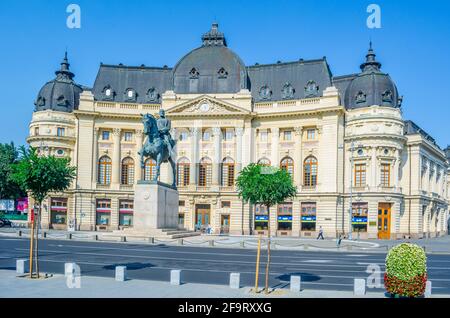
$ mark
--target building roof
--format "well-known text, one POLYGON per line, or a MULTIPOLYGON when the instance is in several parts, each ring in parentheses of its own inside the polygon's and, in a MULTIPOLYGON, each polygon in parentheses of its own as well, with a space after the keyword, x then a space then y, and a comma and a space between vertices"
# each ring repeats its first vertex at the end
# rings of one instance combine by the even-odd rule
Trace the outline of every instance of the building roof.
POLYGON ((405 120, 404 123, 404 135, 420 134, 423 138, 427 140, 433 144, 438 148, 441 149, 434 138, 412 121, 410 120, 405 120))

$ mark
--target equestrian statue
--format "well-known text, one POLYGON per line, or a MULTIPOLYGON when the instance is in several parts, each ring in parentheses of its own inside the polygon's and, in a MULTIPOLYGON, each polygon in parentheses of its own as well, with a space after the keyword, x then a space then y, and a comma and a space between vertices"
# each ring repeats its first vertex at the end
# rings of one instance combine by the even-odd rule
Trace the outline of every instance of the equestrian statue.
POLYGON ((138 153, 140 156, 141 169, 145 169, 145 158, 149 157, 156 161, 156 173, 153 181, 158 181, 160 174, 160 167, 162 162, 169 162, 171 166, 173 175, 173 182, 172 186, 176 189, 176 169, 174 148, 176 143, 172 138, 170 134, 171 126, 171 121, 166 118, 164 109, 160 109, 159 114, 159 118, 155 119, 154 115, 148 114, 142 115, 144 127, 143 133, 147 138, 142 148, 138 153))

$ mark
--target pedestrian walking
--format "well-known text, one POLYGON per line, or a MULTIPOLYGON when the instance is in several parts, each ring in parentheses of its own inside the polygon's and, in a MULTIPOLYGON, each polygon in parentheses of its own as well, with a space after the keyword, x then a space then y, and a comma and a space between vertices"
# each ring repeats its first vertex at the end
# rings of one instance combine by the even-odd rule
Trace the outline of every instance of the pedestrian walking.
POLYGON ((339 233, 337 239, 337 247, 339 248, 341 244, 342 239, 342 235, 339 233))
POLYGON ((323 235, 323 231, 322 226, 320 226, 319 231, 319 233, 317 239, 319 239, 319 238, 323 240, 324 239, 323 235))

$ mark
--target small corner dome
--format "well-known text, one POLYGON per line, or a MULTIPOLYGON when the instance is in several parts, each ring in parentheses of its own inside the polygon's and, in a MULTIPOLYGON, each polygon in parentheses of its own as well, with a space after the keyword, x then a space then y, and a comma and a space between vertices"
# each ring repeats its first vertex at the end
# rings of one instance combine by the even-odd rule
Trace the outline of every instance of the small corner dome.
POLYGON ((381 72, 381 64, 375 58, 375 54, 371 44, 366 59, 366 60, 360 67, 362 72, 355 78, 351 81, 345 92, 345 105, 347 109, 353 109, 371 106, 375 105, 388 107, 399 108, 401 105, 401 97, 399 97, 396 85, 388 74, 381 72))
POLYGON ((46 83, 40 90, 35 102, 35 111, 52 110, 66 112, 71 112, 79 107, 79 97, 83 89, 81 85, 75 83, 73 79, 75 75, 68 69, 70 65, 67 58, 67 51, 62 62, 60 70, 55 72, 56 78, 46 83))
POLYGON ((237 93, 242 89, 247 87, 247 72, 244 64, 240 57, 227 47, 225 38, 223 33, 218 31, 218 24, 213 23, 210 31, 206 33, 202 36, 202 46, 193 50, 183 57, 175 66, 173 72, 174 89, 175 93, 237 93))

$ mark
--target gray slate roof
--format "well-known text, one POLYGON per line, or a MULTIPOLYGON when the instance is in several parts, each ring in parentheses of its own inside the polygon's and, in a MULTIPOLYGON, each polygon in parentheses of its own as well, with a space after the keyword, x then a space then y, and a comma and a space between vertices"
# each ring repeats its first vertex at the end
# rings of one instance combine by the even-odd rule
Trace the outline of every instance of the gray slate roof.
POLYGON ((422 137, 430 142, 440 149, 441 149, 434 138, 412 121, 410 120, 405 120, 404 123, 404 134, 407 135, 420 134, 422 137))

